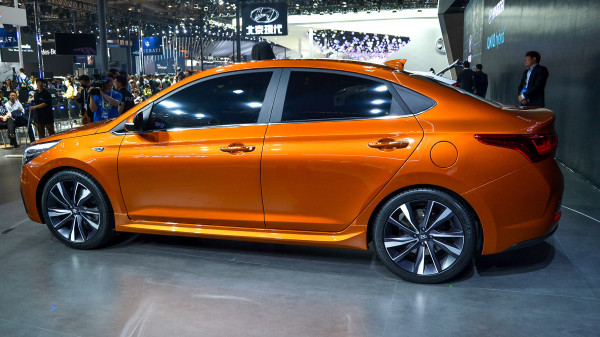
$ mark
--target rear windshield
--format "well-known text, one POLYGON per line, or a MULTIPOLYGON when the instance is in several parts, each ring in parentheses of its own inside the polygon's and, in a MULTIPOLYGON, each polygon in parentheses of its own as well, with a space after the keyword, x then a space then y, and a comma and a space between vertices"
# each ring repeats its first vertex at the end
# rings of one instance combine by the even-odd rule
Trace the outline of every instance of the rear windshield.
POLYGON ((477 95, 466 91, 458 87, 456 87, 430 77, 417 74, 410 73, 405 71, 405 73, 412 77, 418 78, 429 81, 429 82, 437 84, 450 89, 466 95, 488 104, 498 108, 502 108, 502 105, 500 103, 486 99, 477 95))

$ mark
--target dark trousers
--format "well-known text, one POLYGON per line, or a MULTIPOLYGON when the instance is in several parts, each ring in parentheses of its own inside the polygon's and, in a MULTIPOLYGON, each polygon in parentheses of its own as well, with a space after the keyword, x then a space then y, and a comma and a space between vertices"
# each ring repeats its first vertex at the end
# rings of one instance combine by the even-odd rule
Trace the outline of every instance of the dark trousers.
MULTIPOLYGON (((27 116, 19 116, 14 118, 15 127, 27 126, 28 124, 28 120, 27 116)), ((29 124, 28 133, 29 138, 31 142, 35 142, 35 138, 33 128, 33 124, 29 124)))
POLYGON ((55 132, 54 127, 54 123, 45 124, 39 123, 37 123, 36 126, 38 133, 39 139, 46 137, 46 132, 44 131, 48 130, 48 135, 53 135, 55 132))
POLYGON ((0 129, 7 129, 9 134, 10 142, 11 145, 16 145, 15 130, 15 124, 13 118, 9 118, 5 121, 7 122, 1 121, 0 122, 0 129))

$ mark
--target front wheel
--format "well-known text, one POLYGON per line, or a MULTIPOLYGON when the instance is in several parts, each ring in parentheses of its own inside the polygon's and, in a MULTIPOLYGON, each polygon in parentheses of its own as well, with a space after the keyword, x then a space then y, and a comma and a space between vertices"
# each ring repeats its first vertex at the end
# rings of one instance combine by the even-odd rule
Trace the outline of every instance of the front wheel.
POLYGON ((85 173, 73 170, 68 170, 57 173, 47 181, 42 193, 42 214, 49 229, 61 242, 70 247, 80 249, 91 249, 99 247, 106 243, 114 235, 114 216, 107 196, 100 186, 92 177, 85 173))
POLYGON ((374 243, 378 256, 388 269, 405 280, 417 283, 438 283, 446 281, 454 277, 468 266, 472 258, 475 245, 475 221, 470 213, 462 203, 450 194, 435 189, 421 188, 406 191, 399 194, 388 201, 376 215, 373 230, 374 243))

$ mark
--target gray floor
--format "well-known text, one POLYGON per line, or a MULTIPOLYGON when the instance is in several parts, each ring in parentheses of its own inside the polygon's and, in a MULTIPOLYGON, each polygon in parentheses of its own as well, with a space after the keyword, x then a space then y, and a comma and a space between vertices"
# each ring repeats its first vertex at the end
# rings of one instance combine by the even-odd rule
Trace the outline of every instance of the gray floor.
POLYGON ((600 325, 600 205, 600 193, 564 167, 566 187, 562 220, 556 235, 539 245, 511 253, 481 258, 463 275, 449 283, 438 285, 415 285, 398 279, 384 268, 371 251, 360 251, 143 235, 124 235, 107 248, 93 251, 79 251, 68 248, 56 241, 44 226, 27 220, 20 198, 18 182, 21 160, 4 157, 19 150, 0 150, 0 336, 533 336, 598 336, 600 325))

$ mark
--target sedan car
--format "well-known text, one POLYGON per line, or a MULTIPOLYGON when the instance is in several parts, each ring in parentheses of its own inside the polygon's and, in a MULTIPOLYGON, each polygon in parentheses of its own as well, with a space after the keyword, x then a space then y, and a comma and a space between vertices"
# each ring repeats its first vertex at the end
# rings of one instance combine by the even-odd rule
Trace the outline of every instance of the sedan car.
POLYGON ((77 249, 92 249, 106 244, 116 231, 364 249, 372 242, 379 259, 394 273, 407 281, 426 283, 443 282, 457 275, 479 254, 494 254, 547 237, 557 228, 563 187, 562 175, 553 156, 557 145, 553 113, 545 109, 502 106, 425 77, 403 72, 401 60, 380 65, 349 61, 319 60, 274 60, 230 65, 206 71, 174 84, 116 119, 92 124, 47 137, 25 149, 21 179, 22 195, 31 220, 45 224, 62 243, 77 249))

